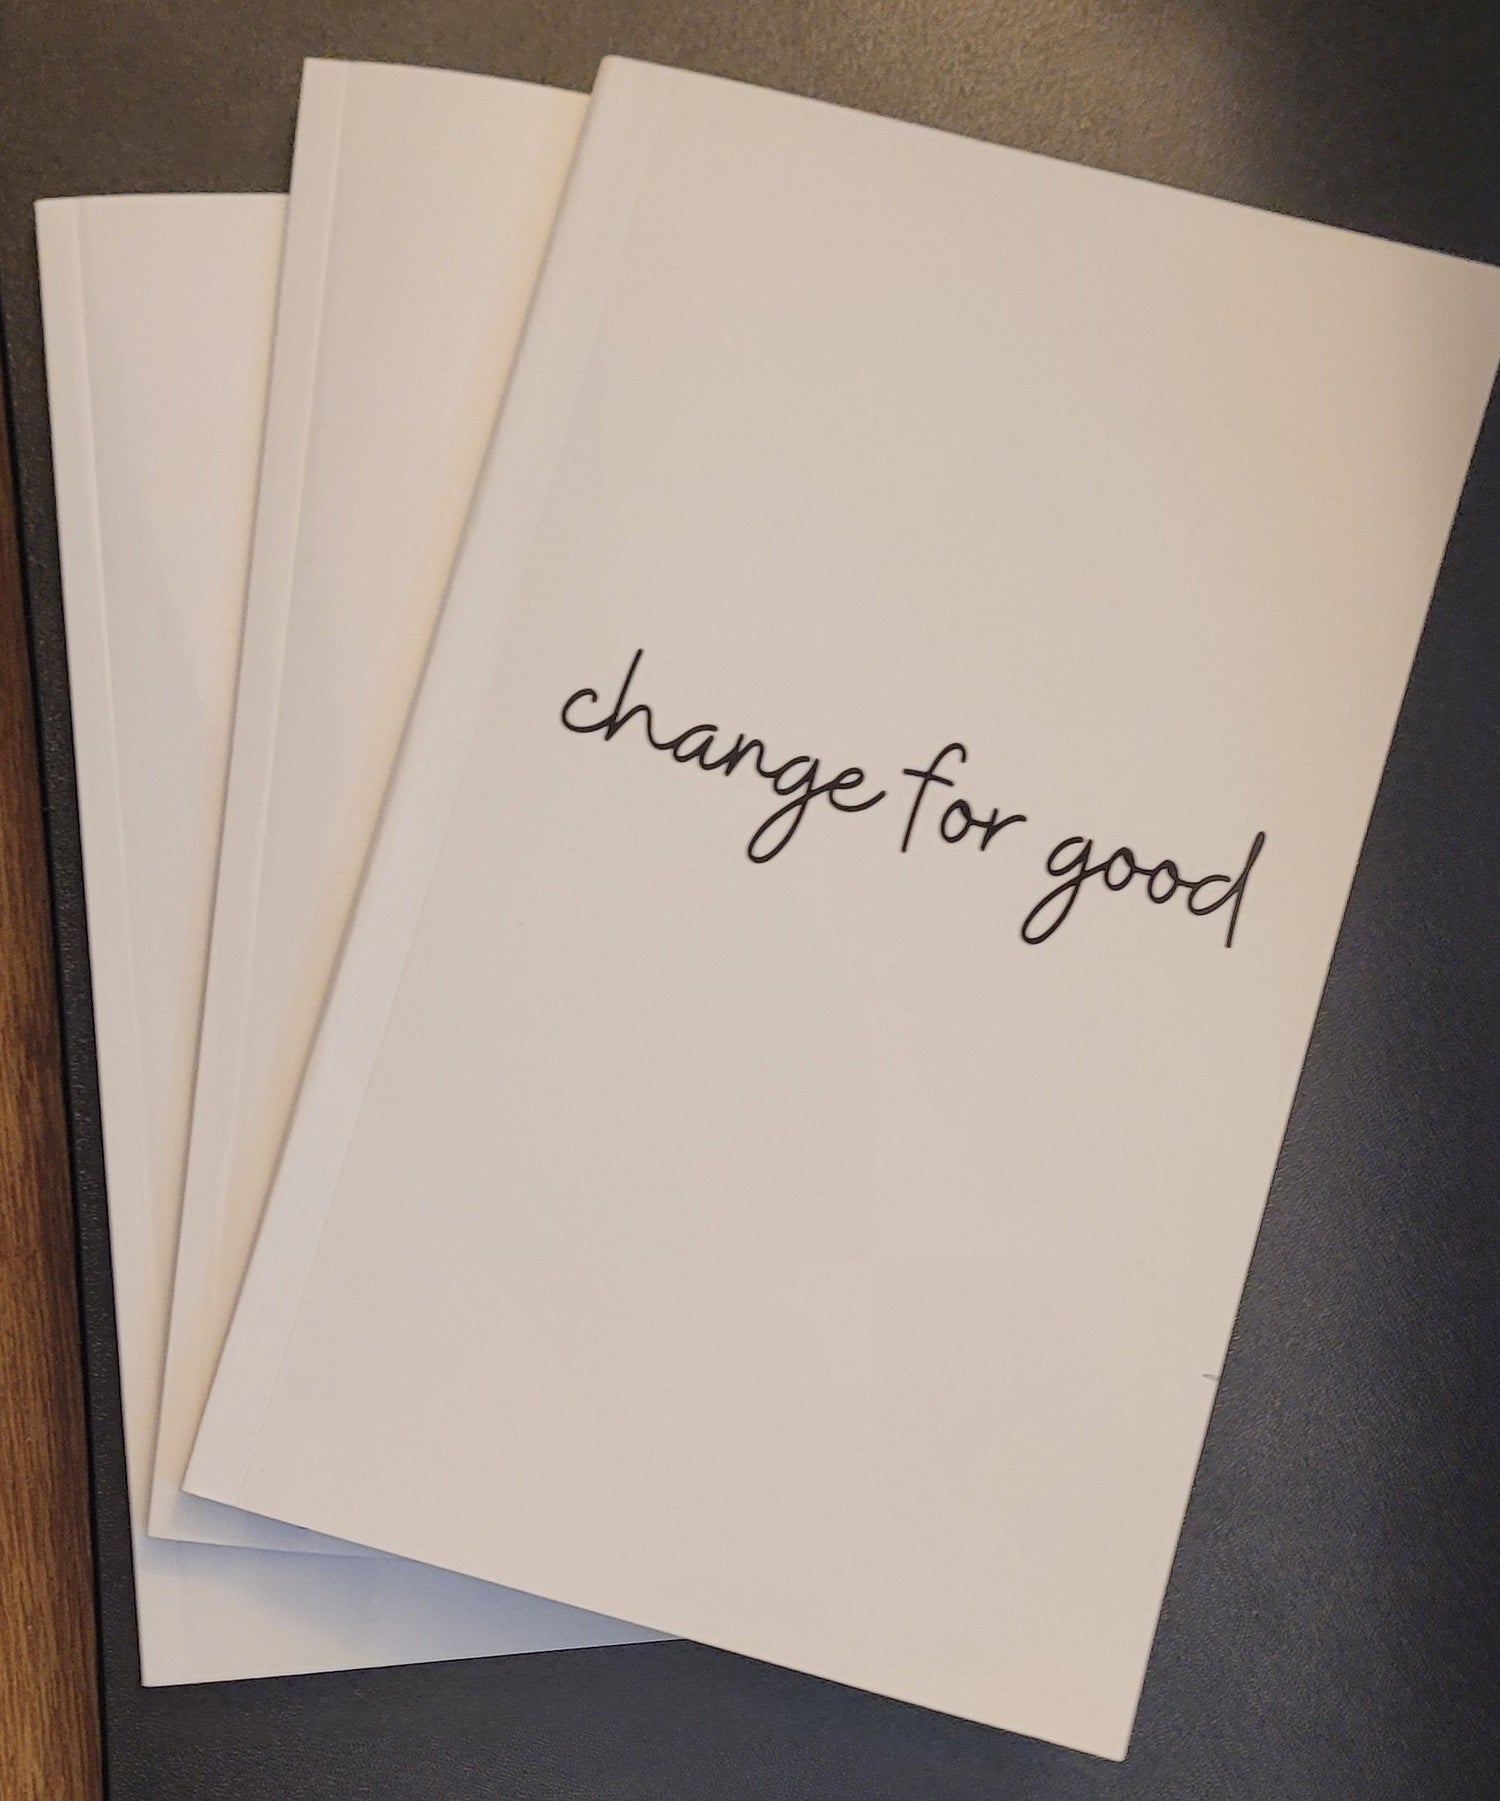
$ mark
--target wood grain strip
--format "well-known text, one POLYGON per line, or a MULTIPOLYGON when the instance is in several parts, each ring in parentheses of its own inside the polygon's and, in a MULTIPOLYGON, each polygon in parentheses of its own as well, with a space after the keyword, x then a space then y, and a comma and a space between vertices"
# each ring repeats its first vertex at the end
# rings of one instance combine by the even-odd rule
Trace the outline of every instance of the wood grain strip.
POLYGON ((0 1795, 7 1801, 68 1801, 102 1794, 81 1346, 74 1269, 74 1242, 45 849, 15 518, 15 491, 8 432, 0 428, 0 1795))

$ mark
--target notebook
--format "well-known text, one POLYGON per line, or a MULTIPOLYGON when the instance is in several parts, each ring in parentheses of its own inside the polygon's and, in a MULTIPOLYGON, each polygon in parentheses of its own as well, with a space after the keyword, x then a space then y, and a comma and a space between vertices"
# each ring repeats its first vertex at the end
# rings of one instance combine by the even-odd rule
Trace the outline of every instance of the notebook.
POLYGON ((584 97, 507 80, 416 68, 309 61, 304 69, 229 783, 152 1498, 151 1531, 165 1537, 295 1548, 306 1536, 181 1493, 181 1478, 249 1251, 380 802, 585 107, 584 97))
POLYGON ((1237 1301, 1400 700, 1500 352, 1500 273, 1482 266, 711 78, 610 60, 602 72, 338 974, 187 1478, 194 1492, 918 1703, 1112 1757, 1122 1756, 1237 1301))
POLYGON ((146 1511, 219 831, 285 200, 278 196, 177 196, 43 201, 37 216, 115 1290, 142 1679, 156 1685, 620 1642, 639 1635, 611 1622, 393 1559, 303 1556, 161 1542, 146 1535, 146 1511))

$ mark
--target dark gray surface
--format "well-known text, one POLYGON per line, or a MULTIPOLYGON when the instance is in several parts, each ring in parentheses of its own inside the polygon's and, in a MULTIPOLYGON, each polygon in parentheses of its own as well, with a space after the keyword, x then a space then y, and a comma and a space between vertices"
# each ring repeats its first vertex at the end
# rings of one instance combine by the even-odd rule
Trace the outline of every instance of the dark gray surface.
POLYGON ((137 1674, 94 1061, 30 203, 41 194, 286 186, 299 62, 305 53, 431 62, 586 88, 601 54, 613 50, 762 82, 1500 262, 1500 9, 1361 0, 1083 0, 987 6, 975 0, 752 0, 719 6, 600 0, 244 0, 0 0, 0 290, 17 439, 54 870, 91 1385, 108 1759, 114 1801, 476 1797, 814 1801, 1081 1801, 1466 1801, 1500 1795, 1500 671, 1500 409, 1493 411, 1463 505, 1364 858, 1219 1396, 1127 1763, 1110 1765, 684 1644, 180 1690, 142 1691, 137 1674))

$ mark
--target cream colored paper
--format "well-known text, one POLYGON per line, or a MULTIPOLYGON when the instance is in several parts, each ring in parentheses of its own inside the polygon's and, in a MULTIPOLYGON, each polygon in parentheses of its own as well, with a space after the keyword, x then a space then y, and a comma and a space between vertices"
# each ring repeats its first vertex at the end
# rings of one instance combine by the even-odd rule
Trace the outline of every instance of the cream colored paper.
POLYGON ((188 1477, 195 1491, 900 1697, 1111 1756, 1122 1755, 1229 1331, 1385 753, 1500 349, 1500 274, 1485 267, 708 78, 612 61, 603 71, 324 1025, 188 1477), (811 777, 804 756, 873 808, 843 813, 823 794, 776 856, 764 822, 811 777), (638 650, 630 695, 654 715, 603 733, 638 650), (1061 922, 1071 861, 1087 840, 1090 877, 1061 922), (768 749, 708 774, 744 733, 768 749), (952 741, 943 788, 917 779, 952 741))
POLYGON ((151 1686, 607 1643, 640 1636, 611 1622, 395 1559, 293 1555, 161 1542, 146 1535, 146 1512, 210 916, 285 199, 278 196, 178 196, 43 201, 37 217, 127 1463, 142 1678, 151 1686))
POLYGON ((154 1534, 223 1543, 283 1544, 306 1536, 181 1493, 180 1480, 249 1253, 300 1075, 585 107, 583 96, 498 79, 424 69, 311 61, 305 65, 224 830, 151 1512, 154 1534))

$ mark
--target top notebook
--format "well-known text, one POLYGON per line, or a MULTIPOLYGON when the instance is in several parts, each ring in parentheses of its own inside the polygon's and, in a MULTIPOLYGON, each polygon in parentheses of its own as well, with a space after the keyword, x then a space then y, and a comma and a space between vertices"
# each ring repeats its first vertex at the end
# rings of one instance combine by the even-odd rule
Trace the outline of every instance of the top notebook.
POLYGON ((1500 351, 1500 273, 1448 258, 705 77, 611 61, 596 92, 276 1186, 187 1479, 208 1497, 1106 1755, 1122 1754, 1231 1323, 1388 742, 1500 351))

